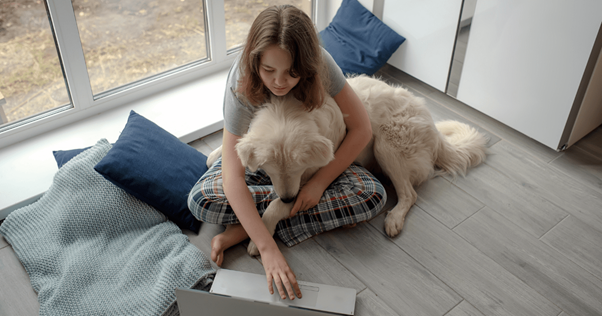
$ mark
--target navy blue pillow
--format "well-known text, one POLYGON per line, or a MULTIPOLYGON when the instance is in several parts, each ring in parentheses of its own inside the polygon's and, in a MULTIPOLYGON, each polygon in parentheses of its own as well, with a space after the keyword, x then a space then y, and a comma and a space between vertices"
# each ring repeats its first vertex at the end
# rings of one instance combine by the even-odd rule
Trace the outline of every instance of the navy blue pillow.
POLYGON ((102 176, 127 192, 159 210, 180 227, 198 233, 201 224, 192 214, 188 208, 187 203, 188 194, 198 179, 207 171, 206 162, 207 157, 149 120, 131 110, 126 126, 113 146, 102 160, 94 167, 102 176))
POLYGON ((330 53, 344 74, 363 74, 372 75, 381 68, 404 41, 404 37, 398 34, 374 15, 356 0, 344 0, 332 21, 327 28, 320 32, 321 39, 323 47, 330 53))
POLYGON ((80 153, 92 147, 86 147, 86 148, 67 150, 63 150, 53 151, 53 155, 57 164, 58 168, 60 168, 66 163, 74 157, 78 155, 80 153))

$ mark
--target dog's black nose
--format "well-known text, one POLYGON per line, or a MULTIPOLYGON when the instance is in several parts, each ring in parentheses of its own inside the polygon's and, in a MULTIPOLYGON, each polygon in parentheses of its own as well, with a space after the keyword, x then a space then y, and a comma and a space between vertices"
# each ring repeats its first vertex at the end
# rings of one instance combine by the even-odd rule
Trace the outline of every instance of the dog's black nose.
POLYGON ((287 204, 292 202, 294 201, 294 197, 290 198, 281 198, 281 201, 287 204))

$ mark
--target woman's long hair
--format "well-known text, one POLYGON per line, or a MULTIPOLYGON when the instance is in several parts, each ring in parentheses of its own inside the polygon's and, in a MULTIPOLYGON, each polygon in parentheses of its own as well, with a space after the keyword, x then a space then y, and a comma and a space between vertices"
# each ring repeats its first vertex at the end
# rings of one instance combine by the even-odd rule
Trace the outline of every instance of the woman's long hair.
POLYGON ((323 61, 318 34, 312 21, 302 10, 290 5, 270 6, 261 12, 254 21, 249 32, 243 52, 239 70, 241 74, 238 84, 237 92, 241 93, 252 105, 259 105, 264 102, 269 95, 269 90, 264 85, 259 74, 260 63, 263 52, 273 44, 290 53, 292 64, 289 72, 292 77, 300 79, 297 85, 290 92, 305 105, 306 109, 311 110, 317 108, 323 104, 328 83, 328 72, 323 61))

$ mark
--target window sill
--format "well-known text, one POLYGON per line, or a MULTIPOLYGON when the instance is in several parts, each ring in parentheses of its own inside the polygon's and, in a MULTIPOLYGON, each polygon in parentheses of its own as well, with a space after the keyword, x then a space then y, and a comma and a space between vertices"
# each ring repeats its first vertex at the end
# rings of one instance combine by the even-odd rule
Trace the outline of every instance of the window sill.
POLYGON ((223 99, 228 70, 227 69, 161 92, 57 129, 40 136, 11 145, 0 150, 0 220, 5 218, 10 212, 33 202, 43 195, 52 183, 54 175, 58 169, 52 153, 53 150, 64 150, 87 147, 93 145, 101 138, 105 138, 110 142, 115 142, 126 123, 130 111, 133 110, 160 126, 186 143, 217 131, 223 127, 223 99))

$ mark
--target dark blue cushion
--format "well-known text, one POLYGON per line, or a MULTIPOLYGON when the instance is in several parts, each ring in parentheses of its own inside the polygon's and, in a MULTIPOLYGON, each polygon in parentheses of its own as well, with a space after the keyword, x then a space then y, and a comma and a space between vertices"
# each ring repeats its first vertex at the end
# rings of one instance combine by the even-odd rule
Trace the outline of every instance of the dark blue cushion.
POLYGON ((404 37, 398 34, 374 15, 356 0, 344 0, 332 21, 327 28, 320 32, 321 39, 323 47, 330 53, 344 74, 363 74, 372 75, 381 68, 404 41, 404 37))
POLYGON ((53 155, 57 164, 58 168, 60 168, 66 163, 74 157, 78 155, 80 153, 92 147, 86 147, 86 148, 67 150, 63 150, 53 151, 53 155))
POLYGON ((104 158, 95 166, 95 170, 108 180, 127 192, 159 210, 180 227, 198 233, 201 224, 192 214, 188 208, 187 203, 188 194, 196 182, 207 171, 206 162, 207 157, 157 125, 131 110, 126 126, 118 139, 104 158))

